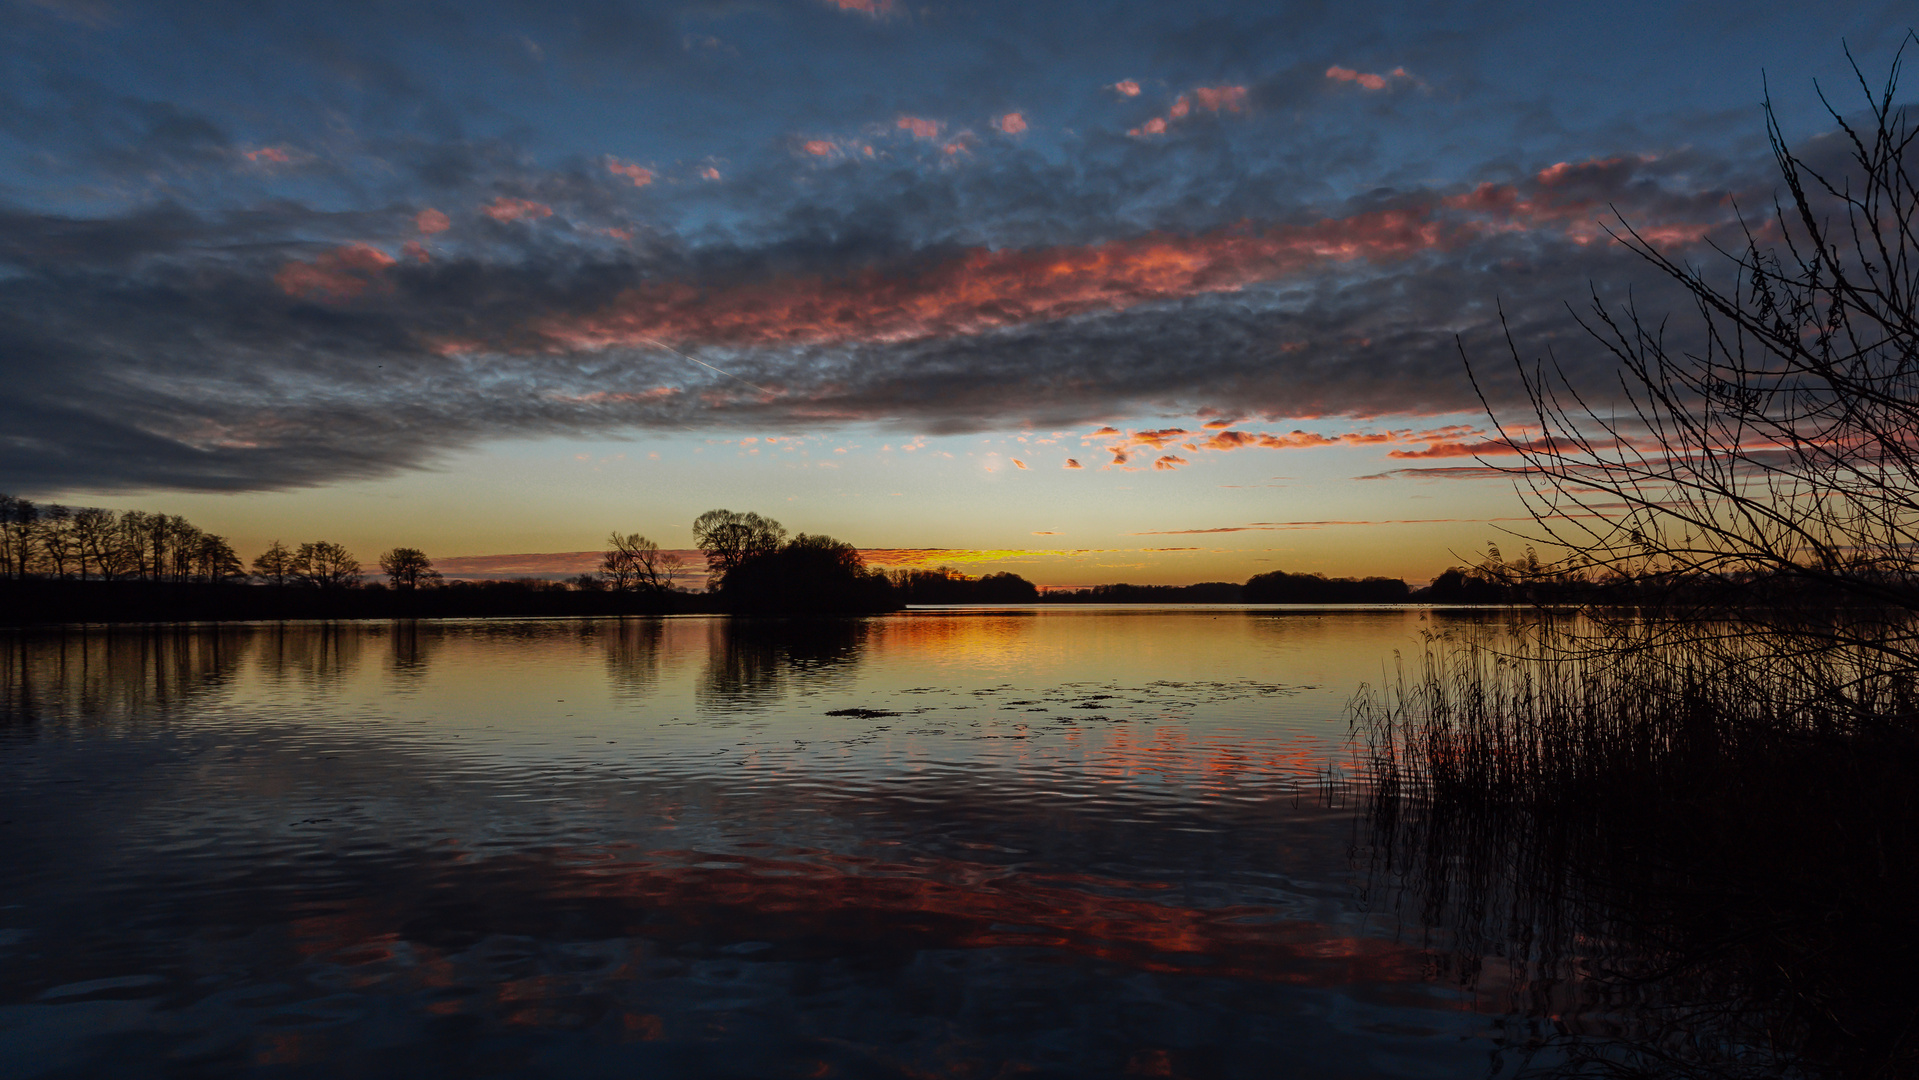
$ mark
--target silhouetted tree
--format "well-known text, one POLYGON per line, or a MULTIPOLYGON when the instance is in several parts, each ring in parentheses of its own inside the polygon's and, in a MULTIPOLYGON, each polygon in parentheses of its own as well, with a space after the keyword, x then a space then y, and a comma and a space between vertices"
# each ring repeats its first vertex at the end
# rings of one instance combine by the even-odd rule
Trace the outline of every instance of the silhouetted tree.
POLYGON ((890 583, 882 572, 869 572, 855 546, 823 535, 800 534, 776 550, 751 553, 720 580, 719 591, 735 611, 762 613, 821 614, 886 610, 898 607, 890 583))
POLYGON ((441 580, 441 574, 434 569, 430 560, 421 549, 408 547, 396 547, 379 556, 380 570, 387 575, 393 588, 416 589, 422 584, 431 584, 441 580))
POLYGON ((196 579, 210 583, 226 583, 246 578, 245 566, 226 538, 213 534, 201 533, 195 545, 192 561, 192 574, 196 579))
POLYGON ((662 550, 657 543, 639 534, 620 534, 616 532, 609 536, 609 547, 602 557, 600 576, 606 587, 616 591, 638 591, 661 593, 670 592, 675 578, 681 570, 681 560, 677 554, 662 550))
POLYGON ((276 540, 253 561, 253 571, 264 583, 283 587, 297 577, 296 554, 280 541, 276 540))
POLYGON ((75 513, 71 527, 78 554, 80 577, 87 577, 89 561, 102 579, 113 580, 124 572, 126 560, 124 551, 119 546, 116 516, 112 511, 99 508, 84 508, 75 513))
POLYGON ((773 553, 779 549, 787 534, 785 528, 776 521, 751 512, 741 513, 721 509, 704 512, 692 523, 695 542, 707 557, 710 587, 716 586, 725 576, 752 556, 773 553))
POLYGON ((302 543, 293 558, 294 570, 298 580, 307 585, 324 590, 336 590, 356 584, 361 572, 360 565, 343 546, 329 542, 302 543))
MULTIPOLYGON (((1866 124, 1856 124, 1828 106, 1850 160, 1817 168, 1788 147, 1769 99, 1765 105, 1766 129, 1788 198, 1762 229, 1747 230, 1742 251, 1723 251, 1732 282, 1714 286, 1699 268, 1675 262, 1626 223, 1614 237, 1689 293, 1698 314, 1696 333, 1685 345, 1674 344, 1664 320, 1644 316, 1632 302, 1610 307, 1593 294, 1592 314, 1579 324, 1619 361, 1625 408, 1587 404, 1595 388, 1575 386, 1556 363, 1524 365, 1509 333, 1508 348, 1532 400, 1521 426, 1494 419, 1522 464, 1505 470, 1516 478, 1542 537, 1590 565, 1626 578, 1659 577, 1686 583, 1695 598, 1705 584, 1720 583, 1720 603, 1750 608, 1759 583, 1800 583, 1826 596, 1919 613, 1919 266, 1919 145, 1908 107, 1895 105, 1897 62, 1880 92, 1867 91, 1866 124)), ((1895 649, 1919 663, 1919 644, 1899 634, 1895 649)))
POLYGON ((1253 576, 1245 584, 1242 597, 1250 603, 1401 603, 1410 597, 1410 589, 1403 580, 1382 577, 1329 579, 1320 574, 1293 574, 1281 570, 1253 576))
POLYGON ((38 536, 40 555, 47 573, 58 579, 64 579, 75 562, 78 550, 72 528, 74 512, 68 507, 56 504, 47 507, 43 514, 38 536))
POLYGON ((37 538, 41 515, 38 505, 26 498, 0 494, 0 572, 19 579, 26 578, 37 551, 37 538))
POLYGON ((1019 575, 1001 572, 975 578, 943 565, 936 569, 906 569, 888 575, 900 601, 909 604, 1021 603, 1038 600, 1038 588, 1019 575))

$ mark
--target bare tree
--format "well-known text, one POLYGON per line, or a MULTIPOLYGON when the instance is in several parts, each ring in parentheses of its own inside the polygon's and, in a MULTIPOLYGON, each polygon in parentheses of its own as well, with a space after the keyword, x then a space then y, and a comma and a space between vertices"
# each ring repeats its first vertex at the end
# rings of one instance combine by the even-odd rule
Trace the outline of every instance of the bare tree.
POLYGON ((743 513, 718 509, 705 512, 692 523, 695 543, 705 553, 708 563, 709 587, 716 585, 729 572, 753 555, 770 554, 779 550, 787 535, 785 528, 776 521, 751 512, 743 513))
POLYGON ((274 540, 265 551, 255 558, 252 565, 253 571, 264 583, 283 587, 296 577, 295 553, 279 540, 274 540))
POLYGON ((80 571, 83 578, 87 575, 88 559, 103 580, 115 580, 127 573, 130 562, 129 553, 123 543, 117 515, 113 511, 100 508, 87 508, 76 512, 73 523, 73 530, 80 552, 80 571))
POLYGON ((302 543, 293 556, 293 569, 298 580, 304 584, 324 590, 335 590, 351 586, 357 582, 361 573, 361 566, 342 545, 324 541, 302 543))
POLYGON ((29 499, 0 493, 0 573, 20 579, 25 579, 37 555, 41 516, 40 508, 29 499))
POLYGON ((78 550, 72 526, 74 511, 66 506, 55 504, 47 507, 43 513, 38 532, 38 546, 42 564, 47 572, 57 579, 65 579, 76 562, 78 550))
MULTIPOLYGON (((1876 93, 1854 65, 1868 108, 1857 125, 1826 103, 1850 157, 1843 164, 1816 167, 1788 146, 1768 99, 1764 108, 1768 134, 1785 191, 1765 229, 1747 228, 1743 250, 1721 250, 1732 284, 1712 285, 1704 270, 1677 262, 1623 222, 1615 237, 1688 292, 1699 316, 1697 334, 1683 348, 1632 304, 1609 308, 1596 297, 1582 324, 1620 363, 1625 408, 1606 412, 1554 362, 1520 366, 1538 436, 1503 422, 1500 435, 1523 459, 1513 474, 1546 541, 1615 573, 1737 586, 1741 600, 1757 582, 1912 614, 1919 611, 1919 174, 1911 115, 1894 105, 1898 62, 1876 93)), ((1891 650, 1918 659, 1911 637, 1900 633, 1891 650)))
POLYGON ((657 543, 639 534, 620 534, 616 532, 608 537, 608 549, 602 557, 600 576, 608 588, 617 591, 636 590, 659 593, 670 592, 675 578, 682 568, 678 554, 662 550, 657 543))
POLYGON ((389 578, 392 587, 413 590, 424 584, 431 584, 441 580, 441 574, 433 568, 431 561, 422 550, 408 547, 396 547, 381 555, 379 559, 379 567, 389 578))
POLYGON ((192 556, 192 575, 199 580, 211 583, 225 583, 242 579, 247 575, 244 565, 226 538, 217 535, 202 533, 198 537, 192 556))

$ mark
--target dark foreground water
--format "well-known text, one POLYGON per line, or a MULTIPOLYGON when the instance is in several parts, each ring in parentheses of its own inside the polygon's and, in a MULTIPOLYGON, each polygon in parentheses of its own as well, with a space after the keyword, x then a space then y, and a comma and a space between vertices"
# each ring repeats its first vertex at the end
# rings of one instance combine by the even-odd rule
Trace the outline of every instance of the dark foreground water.
POLYGON ((0 639, 0 1077, 204 1075, 686 1077, 1453 1077, 1502 1073, 1497 977, 1484 971, 1470 992, 1450 977, 1442 945, 1403 925, 1364 871, 1353 812, 1324 792, 1352 767, 1344 703, 1428 625, 1419 610, 1070 609, 929 612, 820 624, 735 624, 709 619, 86 629, 25 632, 0 639))

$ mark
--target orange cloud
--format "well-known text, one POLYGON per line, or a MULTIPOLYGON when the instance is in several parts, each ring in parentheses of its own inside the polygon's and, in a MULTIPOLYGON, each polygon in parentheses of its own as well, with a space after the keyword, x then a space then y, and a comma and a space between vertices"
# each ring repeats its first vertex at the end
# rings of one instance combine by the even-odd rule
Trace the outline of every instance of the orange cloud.
POLYGON ((909 131, 915 138, 927 140, 937 139, 944 126, 940 121, 901 115, 896 122, 897 129, 909 131))
POLYGON ((630 180, 635 187, 644 187, 653 182, 655 175, 653 171, 637 164, 622 161, 609 155, 605 160, 608 171, 617 175, 623 176, 630 180))
POLYGON ((863 14, 876 19, 889 17, 896 12, 896 0, 823 0, 829 5, 837 8, 841 11, 863 14))
POLYGON ((552 216, 553 212, 549 206, 530 200, 502 196, 482 208, 482 214, 501 222, 511 222, 526 219, 542 219, 552 216))
POLYGON ((1137 97, 1141 92, 1141 88, 1137 81, 1130 79, 1124 79, 1112 84, 1111 88, 1121 95, 1127 97, 1137 97))
POLYGON ((1008 459, 1018 468, 1025 471, 1028 468, 1024 462, 1019 459, 1008 459))
POLYGON ((342 302, 355 298, 381 282, 382 273, 397 260, 378 249, 365 244, 350 244, 335 249, 307 262, 296 261, 287 263, 275 274, 274 281, 287 295, 303 299, 342 302))
POLYGON ((1075 470, 1084 468, 1075 458, 1067 458, 1063 467, 1064 469, 1075 470))
POLYGON ((1189 463, 1187 459, 1175 455, 1167 454, 1155 460, 1153 466, 1155 470, 1170 471, 1189 463))
POLYGON ((996 119, 994 124, 997 129, 1008 135, 1019 135, 1028 129, 1028 123, 1020 112, 1010 112, 996 119))
POLYGON ((277 164, 286 164, 292 160, 292 156, 285 148, 270 146, 245 152, 247 159, 255 163, 266 162, 277 164))
POLYGON ((1327 69, 1325 77, 1335 81, 1355 83, 1366 90, 1373 91, 1384 90, 1394 79, 1407 80, 1413 78, 1404 67, 1397 67, 1385 74, 1364 73, 1350 68, 1335 65, 1327 69))
POLYGON ((446 214, 434 208, 423 209, 416 217, 415 222, 417 228, 421 233, 430 235, 440 233, 450 228, 450 221, 446 214))
POLYGON ((1139 127, 1130 129, 1128 135, 1135 137, 1164 134, 1170 122, 1185 118, 1197 108, 1216 113, 1242 111, 1246 105, 1248 92, 1245 86, 1217 86, 1213 87, 1199 87, 1179 96, 1164 117, 1155 117, 1139 127))
POLYGON ((1248 92, 1245 86, 1196 87, 1191 93, 1195 104, 1199 107, 1215 112, 1224 111, 1240 111, 1245 105, 1248 92))
POLYGON ((1463 236, 1419 207, 1376 211, 1310 225, 1228 230, 1194 236, 1155 234, 1097 245, 1026 249, 975 248, 918 266, 869 268, 839 276, 795 275, 717 289, 680 281, 652 283, 626 290, 607 308, 589 315, 546 319, 537 327, 557 344, 581 349, 644 344, 651 339, 741 345, 856 340, 890 342, 973 332, 1092 311, 1119 310, 1158 299, 1237 290, 1247 285, 1339 260, 1401 258, 1442 247, 1463 236))

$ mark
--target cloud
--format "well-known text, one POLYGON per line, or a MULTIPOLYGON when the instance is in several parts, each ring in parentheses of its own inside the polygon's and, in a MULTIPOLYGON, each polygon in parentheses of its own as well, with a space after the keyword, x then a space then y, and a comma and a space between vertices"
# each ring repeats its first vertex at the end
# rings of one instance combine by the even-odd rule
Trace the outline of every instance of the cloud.
MULTIPOLYGON (((685 236, 622 216, 596 157, 577 173, 475 172, 444 196, 482 202, 501 190, 528 191, 565 207, 574 226, 461 234, 418 193, 364 209, 318 209, 279 199, 244 211, 197 212, 174 201, 101 217, 0 209, 0 475, 26 477, 65 498, 77 490, 272 490, 392 475, 491 440, 637 431, 814 430, 869 424, 941 435, 1022 427, 1083 432, 1094 445, 1126 437, 1103 420, 1128 414, 1203 418, 1157 425, 1155 456, 1343 445, 1416 452, 1473 438, 1364 430, 1362 417, 1478 410, 1454 341, 1459 336, 1495 406, 1525 404, 1505 357, 1494 296, 1524 349, 1547 341, 1576 376, 1610 370, 1610 358, 1584 345, 1562 307, 1597 281, 1610 299, 1632 287, 1644 310, 1682 310, 1638 260, 1587 231, 1608 201, 1645 225, 1692 235, 1729 223, 1728 190, 1697 179, 1741 176, 1732 162, 1624 154, 1557 155, 1489 182, 1402 190, 1323 208, 1258 201, 1267 181, 1252 174, 1194 200, 1197 228, 1074 225, 1126 187, 1118 172, 1106 188, 1017 161, 995 160, 990 186, 969 170, 862 169, 859 183, 801 188, 781 221, 685 236), (428 262, 393 258, 407 241, 446 233, 428 262), (1012 221, 1061 241, 1004 243, 1012 221), (948 203, 989 208, 941 218, 948 203), (607 244, 612 228, 631 233, 633 244, 607 244)), ((764 190, 765 175, 743 168, 736 186, 764 190)), ((1136 467, 1123 450, 1110 467, 1136 467)))
POLYGON ((926 140, 937 140, 944 126, 940 121, 901 115, 896 122, 896 128, 910 132, 914 138, 926 140))
POLYGON ((1136 138, 1164 134, 1172 123, 1186 118, 1197 109, 1213 113, 1242 111, 1248 102, 1248 87, 1235 85, 1223 85, 1211 87, 1198 87, 1178 97, 1164 117, 1154 117, 1143 124, 1128 131, 1129 135, 1136 138))
POLYGON ((354 299, 382 282, 382 272, 395 264, 396 260, 384 252, 365 244, 351 244, 327 252, 310 261, 296 261, 285 264, 274 277, 274 282, 288 295, 305 299, 343 302, 354 299))
POLYGON ((1328 68, 1325 73, 1325 78, 1338 82, 1353 83, 1368 91, 1381 91, 1396 82, 1413 80, 1413 76, 1403 67, 1397 67, 1385 74, 1364 73, 1350 68, 1335 65, 1328 68))
POLYGON ((269 146, 248 151, 244 154, 249 161, 257 163, 263 162, 277 164, 286 164, 293 160, 292 154, 284 147, 269 146))
POLYGON ((1064 469, 1073 470, 1078 470, 1084 468, 1077 459, 1071 458, 1067 458, 1063 466, 1064 469))
POLYGON ((1229 292, 1316 266, 1361 259, 1399 260, 1464 242, 1471 233, 1433 216, 1426 208, 1376 210, 1307 225, 1227 230, 1195 236, 1154 234, 1092 246, 993 250, 979 248, 837 275, 808 274, 715 288, 671 280, 626 291, 599 312, 543 320, 532 329, 566 348, 606 348, 658 340, 733 345, 849 341, 898 341, 979 331, 1205 293, 1229 292))
POLYGON ((502 196, 482 207, 481 212, 492 219, 503 223, 529 219, 536 220, 551 217, 553 212, 550 206, 531 200, 502 196))
POLYGON ((1137 97, 1141 92, 1141 88, 1138 82, 1132 79, 1122 79, 1109 87, 1123 97, 1137 97))
POLYGON ((895 15, 898 10, 896 0, 823 0, 821 1, 843 12, 862 14, 875 19, 883 19, 895 15))
POLYGON ((1003 133, 1010 135, 1018 135, 1028 130, 1028 124, 1022 113, 1016 111, 1007 113, 995 119, 994 126, 1003 133))
POLYGON ((720 181, 722 177, 718 169, 712 166, 704 166, 699 170, 698 175, 704 180, 716 182, 720 181))
POLYGON ((1189 463, 1187 459, 1174 455, 1168 454, 1160 457, 1153 462, 1153 469, 1163 471, 1172 471, 1181 466, 1189 463))
POLYGON ((649 169, 634 163, 624 162, 617 158, 609 155, 604 162, 609 172, 625 177, 636 187, 645 187, 652 183, 655 178, 655 173, 649 169))
POLYGON ((1019 459, 1009 459, 1019 470, 1026 470, 1028 468, 1024 462, 1019 459))

